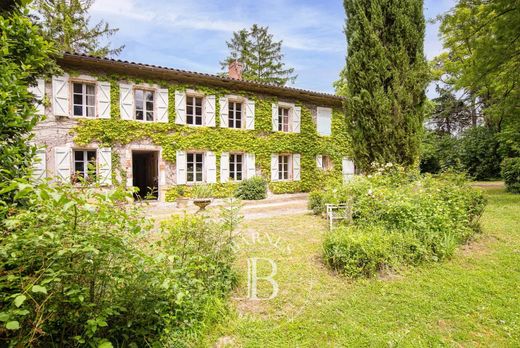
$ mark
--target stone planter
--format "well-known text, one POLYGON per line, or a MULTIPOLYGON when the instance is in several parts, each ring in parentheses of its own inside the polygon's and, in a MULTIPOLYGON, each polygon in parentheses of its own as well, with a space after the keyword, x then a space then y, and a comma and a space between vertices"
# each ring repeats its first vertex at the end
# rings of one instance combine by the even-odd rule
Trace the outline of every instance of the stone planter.
POLYGON ((187 205, 189 201, 189 199, 185 197, 178 197, 176 200, 177 208, 187 208, 187 205))
POLYGON ((193 202, 198 208, 199 206, 199 212, 202 211, 204 211, 207 206, 212 202, 212 199, 210 198, 196 198, 198 199, 194 199, 193 202))

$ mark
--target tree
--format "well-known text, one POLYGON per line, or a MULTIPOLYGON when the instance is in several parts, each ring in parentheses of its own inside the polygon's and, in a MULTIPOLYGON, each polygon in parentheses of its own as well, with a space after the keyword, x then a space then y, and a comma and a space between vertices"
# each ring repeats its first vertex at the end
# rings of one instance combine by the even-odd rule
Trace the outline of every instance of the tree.
POLYGON ((444 87, 437 86, 436 90, 439 95, 432 100, 435 104, 435 108, 428 121, 428 125, 433 128, 434 132, 445 134, 459 134, 469 127, 473 125, 474 120, 474 116, 470 106, 463 100, 457 98, 453 91, 448 86, 444 87))
POLYGON ((42 26, 46 38, 50 41, 56 42, 59 47, 62 51, 82 53, 104 57, 110 55, 118 55, 124 47, 111 48, 109 43, 104 46, 101 42, 102 39, 111 37, 120 29, 114 29, 109 27, 108 23, 101 21, 92 27, 90 27, 90 17, 87 12, 93 4, 95 0, 36 0, 36 9, 39 16, 39 22, 42 26))
MULTIPOLYGON (((22 177, 27 173, 32 164, 33 146, 30 145, 31 130, 39 119, 36 115, 34 96, 28 91, 28 87, 36 82, 36 77, 51 73, 56 67, 51 57, 57 53, 52 44, 46 41, 39 33, 39 28, 30 21, 27 10, 16 6, 12 6, 0 13, 0 48, 0 101, 0 192, 3 185, 10 183, 13 179, 22 177)), ((0 201, 5 203, 10 200, 9 195, 0 194, 0 201)))
POLYGON ((224 71, 232 61, 240 61, 243 65, 242 78, 246 80, 270 83, 282 86, 289 82, 294 82, 297 77, 294 73, 294 68, 286 68, 283 62, 284 55, 281 53, 282 41, 273 41, 273 35, 268 33, 268 27, 262 27, 255 24, 248 30, 244 29, 233 33, 232 39, 226 43, 230 52, 228 57, 220 63, 224 71))
POLYGON ((417 164, 425 114, 425 89, 429 79, 428 67, 423 52, 425 25, 422 0, 345 0, 344 4, 347 16, 346 29, 347 44, 348 48, 346 65, 336 86, 338 93, 346 96, 346 109, 348 128, 351 137, 356 164, 363 171, 369 171, 372 162, 385 163, 390 162, 408 166, 417 164))

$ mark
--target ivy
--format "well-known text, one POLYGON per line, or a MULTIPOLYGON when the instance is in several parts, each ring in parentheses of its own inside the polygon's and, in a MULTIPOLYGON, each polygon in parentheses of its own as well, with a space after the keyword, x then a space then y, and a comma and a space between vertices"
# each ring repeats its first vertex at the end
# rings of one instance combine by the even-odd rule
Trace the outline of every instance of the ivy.
MULTIPOLYGON (((341 179, 341 161, 343 156, 351 156, 344 115, 340 109, 333 109, 332 126, 332 136, 328 137, 319 136, 308 105, 296 102, 301 108, 301 133, 271 132, 271 104, 279 101, 273 97, 261 97, 247 93, 203 86, 186 85, 163 81, 132 79, 135 84, 146 83, 169 89, 169 123, 149 123, 121 119, 119 105, 119 81, 129 79, 128 77, 115 75, 99 76, 99 79, 111 80, 111 119, 82 119, 74 129, 75 141, 78 145, 86 145, 92 142, 100 142, 103 146, 126 145, 136 141, 148 139, 157 146, 161 146, 163 159, 174 164, 177 150, 196 149, 211 151, 217 153, 238 151, 256 154, 256 164, 261 170, 262 175, 269 181, 271 154, 284 152, 301 154, 301 181, 293 182, 271 182, 269 186, 272 192, 277 193, 308 191, 318 186, 327 178, 341 179), (219 97, 231 94, 244 96, 255 101, 255 130, 220 128, 220 118, 216 112, 216 127, 195 127, 175 124, 175 91, 189 88, 211 95, 216 95, 216 111, 220 110, 219 105, 219 97), (330 156, 334 164, 333 170, 325 172, 317 168, 315 159, 317 154, 330 156)), ((167 194, 167 200, 172 200, 178 195, 171 188, 167 194)), ((230 192, 234 184, 219 184, 219 187, 229 185, 229 189, 218 189, 222 192, 230 192)))

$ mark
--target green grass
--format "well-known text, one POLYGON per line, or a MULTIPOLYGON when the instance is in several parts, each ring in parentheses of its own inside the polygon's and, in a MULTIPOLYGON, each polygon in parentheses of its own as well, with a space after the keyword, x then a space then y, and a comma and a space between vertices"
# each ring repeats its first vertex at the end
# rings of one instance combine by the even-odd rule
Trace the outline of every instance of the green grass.
MULTIPOLYGON (((212 346, 217 342, 228 342, 228 347, 305 347, 382 346, 418 347, 429 346, 520 346, 520 195, 505 194, 501 188, 487 188, 486 192, 489 202, 482 220, 483 233, 470 243, 460 248, 451 260, 437 264, 432 263, 367 280, 351 280, 332 274, 320 260, 322 236, 325 230, 325 221, 313 216, 294 216, 248 222, 244 227, 245 232, 256 231, 262 238, 254 243, 250 237, 239 241, 240 251, 238 266, 243 277, 234 297, 244 297, 247 287, 246 257, 270 257, 277 263, 278 273, 274 278, 279 284, 280 292, 275 299, 268 301, 253 301, 234 299, 232 314, 210 333, 203 345, 212 346)), ((270 294, 270 284, 264 281, 259 284, 259 294, 270 294)), ((270 270, 265 267, 259 274, 267 274, 270 270)))

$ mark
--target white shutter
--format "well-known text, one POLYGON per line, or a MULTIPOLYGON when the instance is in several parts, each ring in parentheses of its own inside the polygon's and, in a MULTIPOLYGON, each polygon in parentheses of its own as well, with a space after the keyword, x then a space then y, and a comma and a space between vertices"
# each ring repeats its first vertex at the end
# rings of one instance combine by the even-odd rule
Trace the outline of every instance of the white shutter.
POLYGON ((216 99, 214 95, 209 95, 204 98, 204 122, 205 126, 214 127, 215 127, 215 103, 216 99))
POLYGON ((184 151, 176 151, 176 180, 178 185, 185 184, 186 184, 187 176, 187 159, 186 152, 184 151))
POLYGON ((180 91, 175 91, 175 114, 176 112, 175 123, 178 124, 182 124, 182 125, 186 124, 186 95, 184 92, 180 91))
POLYGON ((57 180, 60 180, 66 182, 70 182, 71 178, 71 149, 67 147, 55 147, 54 151, 55 163, 55 171, 57 180))
POLYGON ((34 181, 39 181, 45 178, 46 176, 46 149, 44 148, 38 148, 36 151, 32 168, 32 177, 34 181))
POLYGON ((277 181, 278 179, 278 154, 271 154, 271 181, 277 181))
POLYGON ((206 182, 209 183, 216 183, 216 157, 214 153, 209 151, 205 153, 205 157, 206 177, 206 182))
POLYGON ((272 105, 272 131, 274 132, 278 131, 278 105, 274 103, 272 105))
POLYGON ((29 87, 29 92, 31 92, 34 96, 37 102, 35 105, 37 110, 37 114, 40 115, 44 115, 45 111, 45 106, 44 108, 43 102, 45 94, 45 81, 42 79, 37 79, 36 81, 36 85, 32 86, 29 87))
POLYGON ((250 130, 254 130, 255 128, 255 101, 253 100, 247 99, 245 104, 246 106, 246 129, 250 130))
POLYGON ((292 126, 292 131, 296 133, 300 133, 301 115, 301 107, 297 106, 296 105, 293 109, 292 126))
POLYGON ((343 181, 345 182, 349 182, 353 178, 355 173, 355 169, 354 162, 348 158, 343 156, 342 161, 342 167, 343 181))
POLYGON ((293 173, 293 177, 292 179, 296 181, 299 181, 301 176, 300 174, 301 172, 301 167, 300 162, 301 164, 300 158, 301 158, 300 154, 293 154, 292 157, 292 161, 293 167, 292 169, 293 173))
POLYGON ((246 155, 245 153, 246 173, 246 178, 249 179, 255 176, 256 176, 256 171, 255 154, 249 153, 247 153, 246 155))
POLYGON ((130 120, 134 119, 134 98, 132 86, 131 84, 124 84, 122 83, 119 85, 120 89, 120 107, 121 119, 126 120, 130 120))
POLYGON ((317 126, 318 134, 324 136, 330 136, 331 134, 332 109, 330 108, 318 107, 317 110, 317 126))
POLYGON ((220 116, 220 127, 223 128, 227 128, 228 126, 228 115, 229 111, 228 98, 224 97, 219 98, 220 116))
POLYGON ((229 178, 229 153, 225 152, 221 154, 220 163, 220 182, 224 183, 228 182, 229 178))
POLYGON ((68 76, 66 75, 64 76, 54 76, 52 79, 52 91, 53 95, 52 98, 52 102, 53 114, 56 116, 70 116, 69 105, 69 89, 68 76))
POLYGON ((99 181, 100 185, 108 186, 112 184, 112 159, 111 152, 112 152, 111 148, 99 148, 97 152, 98 160, 98 173, 99 181))
POLYGON ((158 89, 157 94, 157 121, 160 122, 167 123, 168 121, 168 89, 158 89))
POLYGON ((316 164, 319 169, 323 169, 323 156, 321 155, 317 155, 316 158, 316 164))
POLYGON ((97 92, 98 114, 98 118, 110 118, 111 108, 111 102, 110 89, 111 87, 110 82, 104 81, 99 81, 97 87, 97 92))

